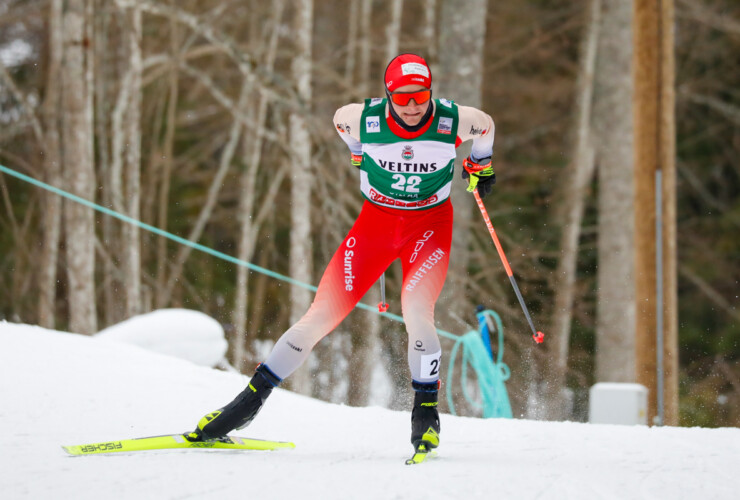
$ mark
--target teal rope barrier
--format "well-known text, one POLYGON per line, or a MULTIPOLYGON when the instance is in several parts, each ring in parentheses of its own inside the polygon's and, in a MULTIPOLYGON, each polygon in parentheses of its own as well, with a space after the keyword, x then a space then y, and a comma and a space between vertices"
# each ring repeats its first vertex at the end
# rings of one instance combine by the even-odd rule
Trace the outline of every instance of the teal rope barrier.
POLYGON ((493 318, 497 326, 496 330, 498 334, 498 347, 497 358, 495 363, 489 354, 479 331, 470 331, 457 340, 450 354, 450 360, 447 377, 447 399, 451 414, 456 415, 455 407, 451 390, 454 382, 455 363, 458 352, 462 346, 461 388, 465 400, 474 407, 482 410, 483 418, 513 418, 512 411, 505 383, 510 377, 511 373, 509 368, 503 361, 504 342, 503 337, 503 327, 500 317, 495 311, 487 310, 479 314, 489 315, 493 318), (468 366, 472 367, 476 374, 482 402, 477 402, 466 385, 468 366))
MULTIPOLYGON (((16 171, 0 164, 0 171, 6 174, 41 188, 115 218, 135 226, 218 258, 250 269, 274 278, 315 292, 318 288, 268 269, 218 251, 197 243, 192 242, 186 239, 117 212, 113 210, 95 203, 16 171)), ((372 306, 359 302, 356 307, 374 312, 384 317, 403 323, 403 319, 399 316, 389 313, 380 313, 376 306, 372 306)), ((440 335, 447 338, 456 339, 456 335, 437 329, 440 335)))
POLYGON ((14 177, 78 203, 115 218, 192 248, 233 263, 267 275, 272 277, 313 291, 317 291, 317 288, 262 267, 196 243, 122 214, 103 206, 96 204, 85 199, 0 165, 0 171, 14 177))
MULTIPOLYGON (((284 282, 316 292, 317 287, 308 284, 238 258, 229 255, 191 241, 117 212, 113 210, 95 203, 11 169, 0 164, 0 171, 6 174, 48 191, 137 227, 218 258, 266 275, 284 282)), ((456 341, 451 355, 450 376, 454 368, 454 357, 461 344, 465 346, 463 350, 465 359, 472 359, 471 365, 478 376, 479 384, 483 380, 496 380, 490 367, 486 365, 484 359, 490 360, 485 347, 476 332, 470 332, 476 334, 477 342, 469 333, 461 337, 440 329, 436 329, 437 333, 442 337, 456 341)), ((371 306, 360 302, 356 306, 361 309, 373 312, 383 317, 405 324, 403 317, 387 312, 379 312, 376 306, 371 306)), ((489 414, 489 405, 496 413, 498 405, 488 401, 484 395, 484 417, 489 414)), ((451 411, 455 414, 454 406, 452 402, 452 385, 448 383, 446 389, 451 411)), ((462 382, 463 390, 468 398, 465 382, 467 378, 463 377, 462 382)), ((490 390, 487 384, 485 392, 481 386, 483 394, 489 394, 490 390)), ((503 353, 503 347, 501 343, 499 353, 503 353)), ((467 363, 464 363, 464 369, 467 374, 467 363)))

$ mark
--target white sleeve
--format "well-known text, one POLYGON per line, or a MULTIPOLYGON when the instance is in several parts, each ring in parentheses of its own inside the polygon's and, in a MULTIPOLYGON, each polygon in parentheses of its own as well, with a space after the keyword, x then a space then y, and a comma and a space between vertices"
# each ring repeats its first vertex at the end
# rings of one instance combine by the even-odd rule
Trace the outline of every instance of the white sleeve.
POLYGON ((343 134, 339 134, 342 139, 347 145, 350 151, 354 155, 358 155, 358 156, 362 155, 362 143, 354 138, 348 134, 343 134))
POLYGON ((360 141, 360 123, 364 104, 354 103, 343 106, 336 111, 333 119, 335 127, 339 135, 344 141, 352 153, 358 155, 362 155, 362 144, 360 141))
POLYGON ((491 117, 484 112, 475 108, 467 106, 458 106, 459 123, 458 128, 458 136, 462 142, 473 139, 471 154, 473 160, 487 158, 492 156, 495 131, 495 125, 491 117))

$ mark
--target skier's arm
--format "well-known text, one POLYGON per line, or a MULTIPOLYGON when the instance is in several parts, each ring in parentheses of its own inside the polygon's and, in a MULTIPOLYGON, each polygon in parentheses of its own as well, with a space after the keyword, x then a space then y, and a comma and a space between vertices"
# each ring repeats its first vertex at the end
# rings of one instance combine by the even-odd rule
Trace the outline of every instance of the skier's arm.
POLYGON ((458 135, 462 143, 472 139, 471 159, 476 163, 487 164, 492 156, 495 130, 495 126, 491 117, 486 113, 473 107, 465 106, 458 106, 459 120, 458 131, 458 135))
POLYGON ((487 197, 496 181, 496 177, 491 165, 495 127, 492 118, 487 114, 473 107, 458 106, 459 119, 458 136, 461 142, 472 139, 473 143, 470 156, 463 163, 462 177, 468 181, 468 192, 476 190, 481 197, 487 197))
POLYGON ((352 155, 352 162, 355 166, 356 158, 361 158, 362 154, 362 144, 360 141, 360 125, 361 117, 364 106, 356 103, 346 105, 338 109, 335 114, 333 119, 335 127, 339 135, 347 145, 352 155))

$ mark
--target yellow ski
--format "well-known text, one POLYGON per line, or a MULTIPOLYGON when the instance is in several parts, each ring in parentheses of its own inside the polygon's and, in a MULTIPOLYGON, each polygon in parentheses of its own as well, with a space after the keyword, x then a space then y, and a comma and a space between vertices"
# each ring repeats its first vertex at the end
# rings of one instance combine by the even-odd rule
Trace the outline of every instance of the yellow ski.
POLYGON ((129 452, 170 449, 214 449, 237 450, 272 450, 288 448, 295 448, 295 444, 291 442, 272 441, 229 436, 216 440, 195 442, 188 441, 183 434, 174 434, 148 437, 69 446, 62 446, 68 454, 76 456, 122 452, 129 452))

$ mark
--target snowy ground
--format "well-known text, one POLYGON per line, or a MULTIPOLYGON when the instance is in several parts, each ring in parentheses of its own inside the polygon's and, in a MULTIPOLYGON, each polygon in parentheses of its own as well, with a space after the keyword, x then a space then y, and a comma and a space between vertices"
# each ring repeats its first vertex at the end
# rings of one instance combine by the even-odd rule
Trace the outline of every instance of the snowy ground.
POLYGON ((201 415, 226 403, 244 387, 245 378, 121 343, 0 322, 0 496, 4 499, 32 498, 47 499, 210 499, 250 498, 271 499, 469 499, 478 498, 519 499, 738 499, 736 472, 740 450, 740 429, 654 428, 506 420, 479 420, 443 415, 439 456, 417 467, 403 464, 410 454, 408 413, 375 408, 354 408, 330 405, 277 389, 253 425, 238 433, 252 437, 295 441, 296 449, 270 452, 162 451, 123 455, 68 457, 60 446, 190 430, 201 415))

